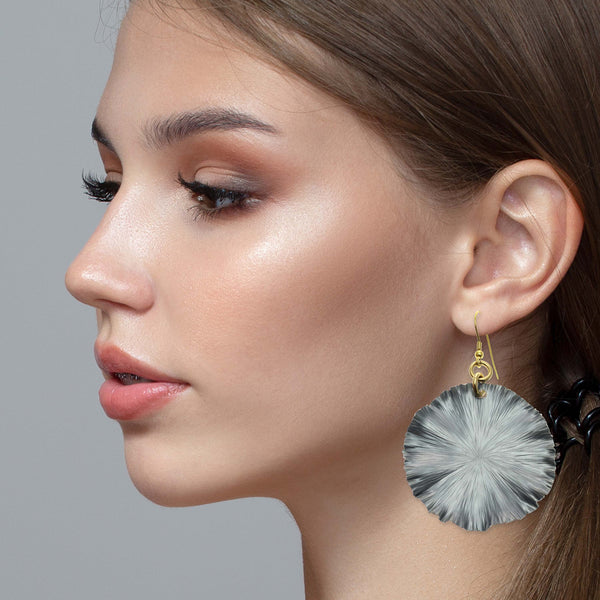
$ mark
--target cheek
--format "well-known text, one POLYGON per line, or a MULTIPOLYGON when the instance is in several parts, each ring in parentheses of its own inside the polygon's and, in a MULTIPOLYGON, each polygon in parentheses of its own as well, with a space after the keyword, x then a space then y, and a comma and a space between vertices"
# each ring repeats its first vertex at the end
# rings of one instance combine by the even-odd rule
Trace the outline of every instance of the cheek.
POLYGON ((346 441, 357 447, 357 436, 381 435, 382 426, 392 427, 398 420, 398 387, 414 359, 421 301, 417 274, 422 273, 416 216, 408 210, 392 213, 382 208, 350 212, 341 206, 311 201, 300 210, 292 205, 274 207, 266 224, 242 226, 224 223, 210 232, 211 238, 195 238, 196 252, 190 252, 190 241, 180 242, 182 251, 170 260, 178 269, 164 267, 163 287, 167 305, 161 312, 169 317, 168 330, 177 338, 184 378, 192 382, 200 397, 197 415, 189 425, 198 441, 198 421, 204 424, 205 430, 222 437, 224 428, 247 454, 253 451, 247 440, 261 440, 262 451, 255 443, 256 452, 272 452, 298 454, 299 445, 312 450, 315 440, 346 441))

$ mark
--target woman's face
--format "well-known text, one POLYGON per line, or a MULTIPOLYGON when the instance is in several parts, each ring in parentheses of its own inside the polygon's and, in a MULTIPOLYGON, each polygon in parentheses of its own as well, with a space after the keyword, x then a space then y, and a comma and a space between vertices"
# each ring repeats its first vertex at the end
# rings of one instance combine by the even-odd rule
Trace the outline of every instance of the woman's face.
MULTIPOLYGON (((339 102, 284 71, 267 65, 198 12, 197 20, 176 12, 160 16, 137 2, 122 25, 111 74, 98 110, 95 133, 109 181, 121 183, 98 227, 67 273, 67 286, 78 299, 97 308, 99 332, 95 349, 110 381, 102 399, 104 407, 123 427, 127 464, 134 483, 151 499, 167 505, 196 504, 249 495, 284 496, 294 483, 327 476, 393 445, 400 453, 403 434, 424 393, 423 373, 431 370, 434 338, 439 339, 449 283, 448 228, 440 225, 433 210, 399 174, 396 161, 384 143, 339 102), (109 373, 131 371, 154 381, 175 380, 183 385, 119 382, 109 373), (216 202, 226 206, 220 213, 207 213, 216 202)), ((103 187, 109 199, 116 187, 103 187)))

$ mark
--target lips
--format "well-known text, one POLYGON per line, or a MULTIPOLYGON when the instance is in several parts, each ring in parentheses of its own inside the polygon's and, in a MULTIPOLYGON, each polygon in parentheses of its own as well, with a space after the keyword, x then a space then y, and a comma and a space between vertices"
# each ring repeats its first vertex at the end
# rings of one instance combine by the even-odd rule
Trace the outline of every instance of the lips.
POLYGON ((185 383, 180 380, 175 379, 132 357, 115 346, 104 346, 96 343, 94 350, 96 361, 100 369, 106 374, 113 376, 120 374, 129 374, 148 381, 158 381, 176 383, 185 383))
POLYGON ((96 360, 106 379, 99 391, 100 402, 107 415, 111 418, 119 420, 127 420, 138 419, 156 411, 164 406, 189 386, 186 382, 173 378, 130 356, 115 346, 103 346, 97 343, 94 349, 96 360))

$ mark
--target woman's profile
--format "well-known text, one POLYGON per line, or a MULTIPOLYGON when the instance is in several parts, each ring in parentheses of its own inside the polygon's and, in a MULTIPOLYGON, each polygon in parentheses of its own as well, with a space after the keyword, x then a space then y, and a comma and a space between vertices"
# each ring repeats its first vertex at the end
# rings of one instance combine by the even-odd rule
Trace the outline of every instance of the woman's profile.
POLYGON ((67 287, 77 299, 96 308, 99 332, 93 351, 106 380, 99 391, 102 408, 122 426, 128 472, 141 494, 164 506, 191 506, 250 496, 276 497, 286 504, 301 530, 306 600, 370 598, 600 600, 600 73, 600 5, 594 0, 477 1, 235 0, 132 1, 121 26, 112 70, 91 127, 107 174, 83 176, 88 195, 109 205, 98 227, 67 272, 67 287))

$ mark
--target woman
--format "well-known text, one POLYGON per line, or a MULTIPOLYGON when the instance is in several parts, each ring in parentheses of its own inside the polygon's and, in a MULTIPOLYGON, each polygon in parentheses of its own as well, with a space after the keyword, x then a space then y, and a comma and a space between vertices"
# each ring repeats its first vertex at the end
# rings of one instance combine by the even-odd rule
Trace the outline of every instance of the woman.
MULTIPOLYGON (((594 376, 600 376, 600 131, 598 5, 595 1, 469 2, 450 1, 183 1, 179 4, 140 0, 132 4, 121 28, 113 68, 92 128, 104 165, 107 179, 85 178, 89 195, 110 204, 100 225, 67 273, 67 287, 76 298, 97 308, 99 333, 94 352, 107 380, 99 393, 104 410, 123 428, 128 469, 137 489, 155 502, 173 507, 249 496, 279 497, 289 507, 302 533, 306 598, 490 598, 599 599, 599 434, 590 418, 585 431, 576 425, 599 404, 594 376), (409 427, 416 412, 459 384, 483 383, 485 369, 468 373, 478 334, 493 334, 494 357, 502 384, 536 407, 553 427, 562 467, 546 499, 529 499, 527 513, 478 533, 429 513, 403 473, 403 449, 410 463, 409 427), (588 376, 575 415, 571 385, 588 376)), ((513 468, 516 491, 528 479, 513 468)))

